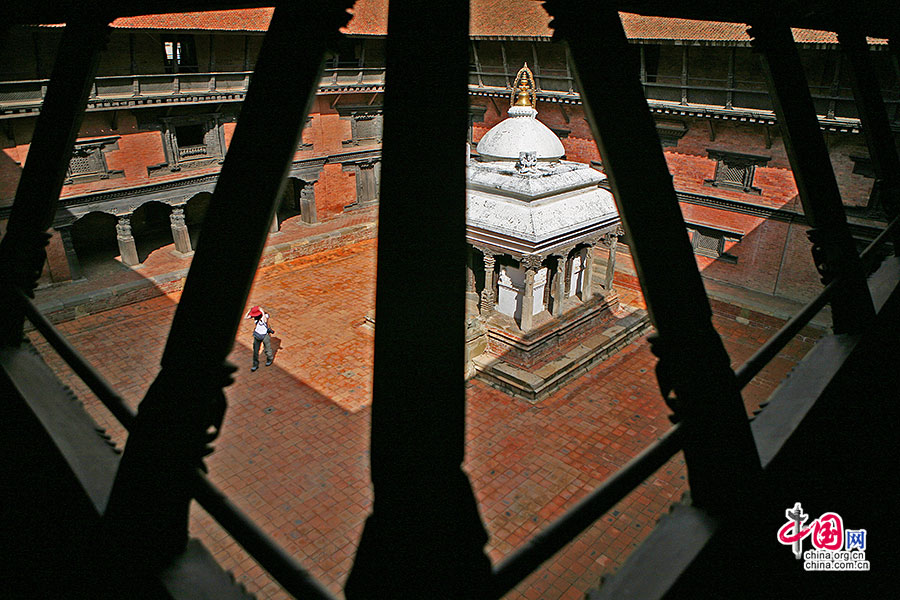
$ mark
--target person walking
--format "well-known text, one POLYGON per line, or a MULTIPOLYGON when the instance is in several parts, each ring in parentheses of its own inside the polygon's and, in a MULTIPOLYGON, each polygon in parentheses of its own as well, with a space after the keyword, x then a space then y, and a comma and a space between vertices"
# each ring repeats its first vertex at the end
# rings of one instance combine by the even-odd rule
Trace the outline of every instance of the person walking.
POLYGON ((269 315, 263 311, 260 306, 254 306, 248 312, 245 318, 250 318, 255 319, 255 323, 253 331, 253 355, 251 371, 256 371, 259 366, 259 358, 258 358, 260 343, 262 343, 266 357, 266 367, 272 364, 274 356, 271 345, 270 334, 276 332, 268 326, 269 315))

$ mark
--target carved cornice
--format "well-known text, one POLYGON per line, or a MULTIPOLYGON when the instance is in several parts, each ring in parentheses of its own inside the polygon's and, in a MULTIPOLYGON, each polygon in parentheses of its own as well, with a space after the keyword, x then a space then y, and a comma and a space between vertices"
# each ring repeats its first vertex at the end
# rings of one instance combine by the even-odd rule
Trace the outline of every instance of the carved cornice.
POLYGON ((59 207, 65 207, 106 202, 143 195, 148 195, 172 189, 188 188, 215 182, 218 177, 218 172, 195 177, 180 179, 140 186, 60 198, 59 207))
POLYGON ((522 258, 521 263, 522 267, 530 271, 535 270, 541 268, 542 264, 544 260, 544 257, 540 255, 527 255, 522 258))
POLYGON ((376 84, 364 85, 322 85, 318 88, 317 93, 328 94, 361 93, 384 93, 384 84, 376 84))
POLYGON ((326 161, 327 164, 334 164, 339 163, 343 166, 354 165, 361 165, 367 163, 379 162, 381 159, 381 147, 356 151, 351 151, 329 155, 326 161))
MULTIPOLYGON (((770 207, 694 193, 675 190, 679 202, 683 202, 756 217, 792 223, 798 225, 809 226, 806 216, 800 212, 770 207)), ((887 226, 883 223, 877 223, 868 224, 856 222, 847 222, 854 238, 872 240, 887 226)), ((600 186, 610 190, 608 181, 604 181, 600 186)), ((623 235, 625 231, 620 229, 616 235, 623 235)))
POLYGON ((333 107, 341 117, 350 118, 348 117, 372 118, 383 113, 383 104, 374 104, 370 105, 366 104, 338 104, 333 107))

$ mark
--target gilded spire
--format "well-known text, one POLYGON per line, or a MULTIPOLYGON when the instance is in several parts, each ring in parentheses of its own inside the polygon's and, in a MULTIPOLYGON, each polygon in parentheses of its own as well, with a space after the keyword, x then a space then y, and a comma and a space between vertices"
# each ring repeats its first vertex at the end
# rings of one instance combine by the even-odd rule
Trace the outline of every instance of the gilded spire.
POLYGON ((526 62, 516 75, 510 101, 510 106, 525 106, 534 108, 536 101, 535 85, 534 78, 526 62))

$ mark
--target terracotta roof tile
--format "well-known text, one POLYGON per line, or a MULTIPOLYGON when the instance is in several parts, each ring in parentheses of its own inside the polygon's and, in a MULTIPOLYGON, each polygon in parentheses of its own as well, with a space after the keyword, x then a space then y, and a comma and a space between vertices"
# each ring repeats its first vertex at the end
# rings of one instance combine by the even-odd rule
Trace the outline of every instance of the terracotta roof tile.
POLYGON ((550 18, 549 14, 544 10, 541 2, 537 0, 472 0, 470 14, 470 34, 474 36, 501 36, 550 37, 553 33, 549 26, 550 18))
POLYGON ((385 35, 387 28, 387 12, 388 4, 387 0, 356 0, 355 4, 352 10, 353 16, 345 31, 350 34, 363 35, 385 35))
POLYGON ((226 31, 267 31, 273 11, 272 7, 201 12, 175 13, 118 18, 111 24, 113 28, 134 29, 195 30, 226 31))
MULTIPOLYGON (((646 16, 628 13, 619 13, 629 39, 734 42, 749 43, 750 38, 746 31, 748 25, 740 23, 701 21, 687 19, 646 16)), ((792 30, 796 43, 838 44, 837 35, 833 32, 793 28, 792 30)), ((886 44, 888 40, 868 37, 869 44, 886 44)))
MULTIPOLYGON (((553 34, 549 26, 550 18, 543 8, 540 0, 471 0, 470 34, 474 36, 495 37, 548 37, 553 34)), ((267 30, 273 11, 272 7, 138 16, 116 19, 111 25, 116 28, 133 29, 234 31, 261 32, 267 30)), ((749 42, 745 24, 647 16, 629 13, 620 13, 628 38, 639 40, 717 42, 745 44, 749 42)), ((345 31, 354 35, 386 35, 388 0, 357 0, 353 13, 353 17, 345 31)), ((793 29, 795 40, 800 43, 817 44, 837 44, 837 36, 832 32, 803 29, 793 29)), ((869 38, 869 44, 885 45, 887 40, 869 38)))
POLYGON ((646 16, 628 13, 620 13, 620 17, 625 28, 627 36, 631 39, 658 40, 688 40, 695 41, 708 40, 738 42, 748 42, 749 38, 746 33, 746 25, 735 23, 691 20, 687 19, 646 16))
MULTIPOLYGON (((548 25, 551 17, 543 10, 540 0, 471 0, 470 33, 474 36, 549 37, 552 33, 548 25)), ((360 35, 384 35, 387 28, 388 0, 358 0, 353 10, 354 16, 347 29, 348 33, 360 35)))

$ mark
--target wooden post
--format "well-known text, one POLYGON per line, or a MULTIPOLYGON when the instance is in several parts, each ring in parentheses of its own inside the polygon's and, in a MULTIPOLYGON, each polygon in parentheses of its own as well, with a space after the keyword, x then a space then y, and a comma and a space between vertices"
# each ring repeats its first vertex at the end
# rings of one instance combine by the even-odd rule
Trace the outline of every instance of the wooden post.
POLYGON ((117 240, 122 263, 128 266, 136 266, 140 265, 140 260, 137 252, 136 243, 133 235, 130 220, 131 214, 119 216, 116 226, 117 240))
POLYGON ((537 271, 537 267, 526 267, 521 305, 520 327, 523 332, 529 332, 533 327, 534 292, 535 276, 537 271))
MULTIPOLYGON (((890 218, 896 217, 900 212, 900 162, 884 101, 879 91, 881 87, 873 68, 865 35, 855 31, 842 31, 838 34, 841 47, 851 66, 851 78, 856 104, 875 173, 877 190, 874 194, 875 206, 869 205, 870 209, 883 208, 890 218)), ((900 253, 900 231, 893 237, 895 253, 900 253)))
POLYGON ((449 0, 429 5, 429 19, 442 25, 422 36, 420 3, 409 0, 391 0, 388 17, 381 197, 392 200, 379 205, 376 305, 378 323, 375 333, 371 449, 371 467, 374 501, 345 590, 347 598, 480 598, 490 575, 490 563, 483 551, 487 539, 468 478, 462 469, 465 445, 465 279, 466 159, 464 155, 468 118, 468 0, 449 0), (409 157, 428 156, 432 171, 429 177, 409 173, 409 157), (438 248, 429 254, 428 273, 410 286, 409 274, 422 272, 423 252, 438 248), (408 123, 430 123, 428 136, 408 123), (421 89, 431 90, 432 101, 423 101, 421 89), (427 333, 418 325, 427 321, 427 333))
POLYGON ((231 383, 232 366, 226 363, 237 332, 283 182, 289 168, 319 77, 326 47, 330 47, 351 16, 345 10, 353 3, 321 0, 313 5, 286 3, 275 9, 226 159, 221 170, 161 361, 163 367, 142 401, 123 454, 104 519, 112 546, 127 551, 133 563, 152 570, 162 568, 187 542, 188 506, 193 495, 192 482, 223 421, 226 403, 223 388, 231 383), (253 198, 254 210, 247 211, 247 198, 253 198), (234 236, 234 226, 240 223, 241 236, 234 236), (296 43, 302 32, 304 44, 296 43))
POLYGON ((626 231, 650 316, 658 332, 651 347, 660 359, 656 369, 660 388, 686 432, 684 446, 693 503, 714 513, 725 513, 743 504, 752 496, 761 468, 738 387, 725 349, 711 322, 711 311, 688 237, 673 185, 641 86, 637 59, 628 43, 616 8, 604 3, 587 12, 575 3, 549 0, 543 5, 553 18, 554 34, 567 41, 573 56, 582 99, 626 231), (580 70, 577 65, 590 65, 590 69, 580 70))
POLYGON ((754 49, 760 53, 783 138, 805 214, 812 228, 808 233, 813 245, 813 258, 825 285, 839 275, 847 277, 842 291, 834 295, 831 303, 834 331, 840 333, 858 331, 874 319, 875 311, 849 228, 827 147, 823 138, 798 52, 789 27, 771 20, 756 23, 748 30, 754 49))
MULTIPOLYGON (((46 246, 50 237, 47 230, 51 227, 74 144, 91 90, 101 49, 105 46, 109 33, 108 24, 101 22, 71 22, 65 27, 47 91, 32 137, 27 159, 22 171, 5 234, 0 242, 0 290, 17 288, 32 296, 46 258, 46 246)), ((0 294, 0 345, 18 345, 22 338, 24 319, 22 311, 14 306, 4 294, 0 294)))

